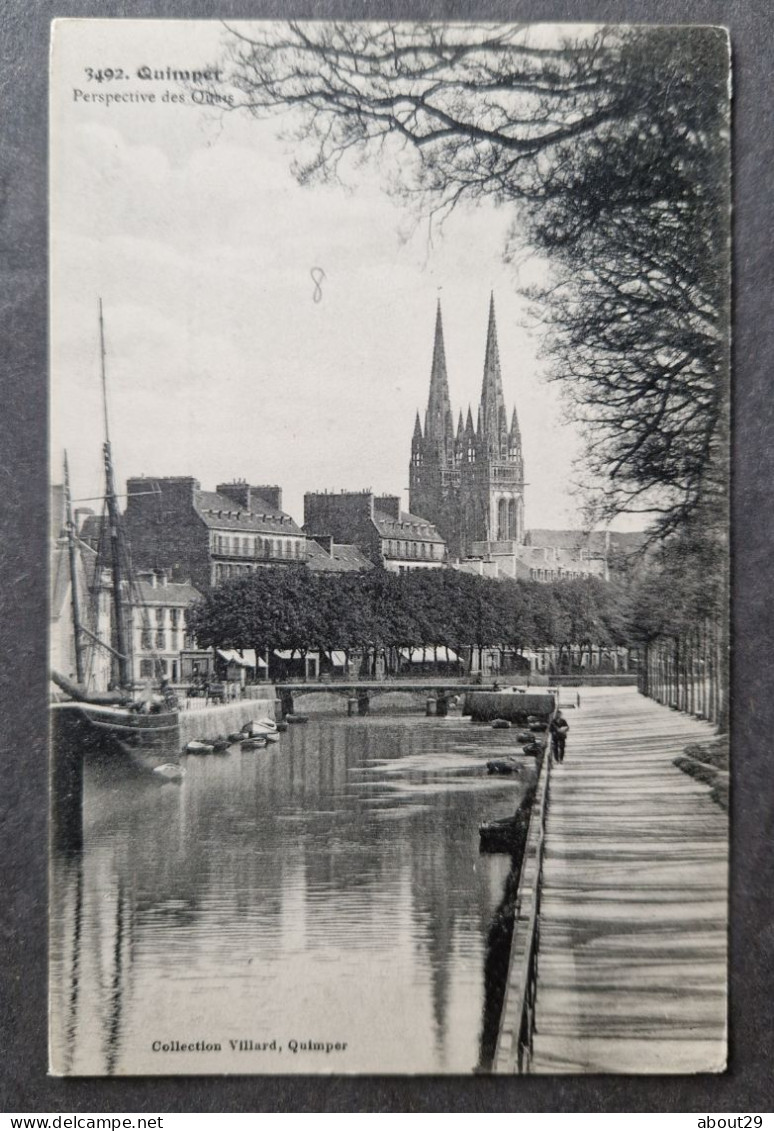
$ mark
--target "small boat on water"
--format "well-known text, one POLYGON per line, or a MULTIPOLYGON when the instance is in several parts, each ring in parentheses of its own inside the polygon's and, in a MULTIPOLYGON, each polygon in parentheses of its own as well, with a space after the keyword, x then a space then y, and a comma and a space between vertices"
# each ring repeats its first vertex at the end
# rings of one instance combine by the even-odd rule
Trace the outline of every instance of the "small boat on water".
POLYGON ((247 723, 242 727, 241 735, 252 736, 258 736, 278 733, 278 724, 273 720, 265 717, 258 720, 254 720, 247 723))
POLYGON ((253 738, 244 738, 241 742, 241 749, 244 751, 251 751, 260 749, 264 749, 267 745, 267 741, 265 737, 255 737, 253 738))
POLYGON ((491 760, 486 763, 487 773, 492 774, 510 775, 520 773, 523 765, 514 758, 504 758, 502 759, 495 759, 491 760))
POLYGON ((197 740, 193 740, 188 743, 184 749, 184 753, 191 755, 204 755, 213 753, 215 748, 213 744, 207 743, 197 740))
POLYGON ((510 729, 511 725, 510 721, 500 718, 495 718, 491 723, 491 727, 494 729, 510 729))
POLYGON ((164 763, 159 766, 154 767, 153 774, 157 775, 162 784, 166 782, 171 782, 179 784, 185 776, 185 771, 179 764, 173 763, 164 763))
POLYGON ((482 823, 479 827, 480 847, 481 852, 496 853, 516 853, 524 842, 526 829, 525 822, 521 814, 517 813, 514 817, 501 818, 482 823))

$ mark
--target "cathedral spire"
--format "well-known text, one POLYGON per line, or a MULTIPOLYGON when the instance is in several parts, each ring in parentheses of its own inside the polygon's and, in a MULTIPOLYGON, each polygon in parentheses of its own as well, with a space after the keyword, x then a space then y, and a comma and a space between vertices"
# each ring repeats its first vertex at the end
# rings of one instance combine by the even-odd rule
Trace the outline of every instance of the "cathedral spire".
POLYGON ((417 411, 416 415, 414 432, 413 437, 414 440, 422 440, 422 431, 419 412, 417 411))
POLYGON ((448 386, 441 306, 439 298, 437 308, 434 344, 429 395, 425 426, 425 439, 438 445, 445 451, 452 418, 448 386))
POLYGON ((480 410, 482 439, 491 455, 505 454, 507 443, 507 425, 505 405, 503 394, 493 292, 490 297, 489 317, 480 410))
POLYGON ((512 414, 510 433, 512 444, 521 444, 521 436, 516 407, 514 406, 512 414))

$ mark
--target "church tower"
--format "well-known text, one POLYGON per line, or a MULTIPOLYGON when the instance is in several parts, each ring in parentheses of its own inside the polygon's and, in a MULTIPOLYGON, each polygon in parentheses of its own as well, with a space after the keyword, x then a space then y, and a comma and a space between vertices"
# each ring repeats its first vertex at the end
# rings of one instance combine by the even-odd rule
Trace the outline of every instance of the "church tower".
POLYGON ((491 295, 481 395, 476 430, 472 432, 472 418, 469 414, 469 441, 463 448, 460 470, 459 504, 463 553, 471 554, 474 542, 522 542, 524 535, 524 476, 520 429, 515 407, 509 427, 503 391, 493 294, 491 295))
POLYGON ((524 542, 523 463, 520 431, 515 407, 509 425, 503 392, 493 295, 490 304, 481 396, 475 423, 470 407, 464 422, 461 412, 455 433, 449 395, 441 309, 438 303, 428 405, 423 430, 417 413, 413 437, 410 471, 410 511, 433 522, 446 541, 452 557, 472 555, 474 542, 524 542))
POLYGON ((437 310, 429 395, 423 430, 417 413, 412 443, 409 485, 410 492, 409 511, 431 521, 445 540, 452 556, 459 556, 458 490, 457 443, 455 436, 449 395, 441 308, 439 299, 437 310))

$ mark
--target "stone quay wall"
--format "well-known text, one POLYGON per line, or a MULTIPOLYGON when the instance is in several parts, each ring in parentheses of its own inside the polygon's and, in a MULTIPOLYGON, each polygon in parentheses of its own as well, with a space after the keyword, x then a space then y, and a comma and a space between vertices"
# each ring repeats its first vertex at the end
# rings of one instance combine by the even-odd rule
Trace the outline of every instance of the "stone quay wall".
POLYGON ((269 688, 273 696, 263 699, 252 699, 212 706, 190 712, 180 711, 179 722, 180 744, 182 749, 189 742, 195 740, 203 741, 240 730, 248 722, 268 717, 276 721, 281 717, 279 703, 273 695, 273 688, 269 688))

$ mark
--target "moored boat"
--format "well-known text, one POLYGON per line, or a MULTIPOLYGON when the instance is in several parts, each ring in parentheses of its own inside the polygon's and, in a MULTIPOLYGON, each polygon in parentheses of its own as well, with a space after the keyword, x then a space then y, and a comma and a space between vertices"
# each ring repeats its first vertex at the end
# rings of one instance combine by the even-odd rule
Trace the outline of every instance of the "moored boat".
POLYGON ((149 769, 169 761, 177 755, 179 743, 179 720, 176 712, 161 712, 153 714, 143 714, 120 707, 82 701, 64 701, 51 704, 52 741, 55 753, 69 750, 80 753, 91 760, 108 760, 125 759, 137 761, 142 766, 149 769))
POLYGON ((501 759, 492 759, 486 763, 487 772, 490 774, 501 774, 505 775, 514 774, 518 774, 522 768, 522 764, 513 758, 505 758, 501 759))
POLYGON ((164 763, 154 768, 153 772, 163 784, 165 782, 173 782, 179 784, 185 776, 185 771, 179 764, 173 763, 164 763))
POLYGON ((202 755, 214 753, 214 745, 212 744, 197 740, 191 740, 185 747, 183 753, 191 755, 202 755))
POLYGON ((179 754, 179 719, 175 697, 162 680, 161 693, 135 700, 132 678, 130 617, 132 584, 114 480, 112 452, 108 431, 103 318, 100 300, 99 313, 101 368, 104 408, 105 436, 103 447, 106 550, 104 562, 98 555, 95 577, 107 577, 111 609, 110 639, 103 639, 84 623, 81 613, 76 561, 78 556, 66 456, 64 471, 65 524, 69 563, 74 653, 75 680, 67 679, 52 671, 52 679, 68 698, 53 702, 51 708, 53 752, 56 758, 89 757, 111 762, 124 761, 147 770, 172 761, 179 754), (110 654, 113 671, 111 682, 114 691, 94 691, 86 686, 86 649, 103 648, 110 654))
POLYGON ((264 749, 267 745, 267 741, 265 737, 253 737, 251 738, 244 738, 241 742, 241 749, 244 751, 250 751, 260 749, 264 749))
POLYGON ((495 853, 513 853, 517 852, 524 839, 524 823, 519 814, 513 817, 497 819, 482 823, 479 827, 480 851, 495 853))

